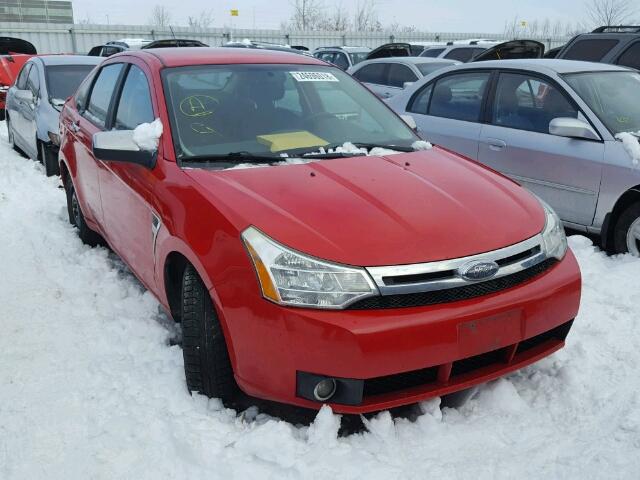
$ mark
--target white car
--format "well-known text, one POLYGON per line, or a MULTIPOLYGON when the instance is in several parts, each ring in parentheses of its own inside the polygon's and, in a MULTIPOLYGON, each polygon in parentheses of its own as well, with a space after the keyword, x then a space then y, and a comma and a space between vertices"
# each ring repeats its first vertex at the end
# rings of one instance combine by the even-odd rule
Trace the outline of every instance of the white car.
POLYGON ((364 61, 349 69, 348 73, 361 82, 379 97, 383 99, 390 98, 420 79, 442 68, 449 67, 461 63, 451 60, 426 58, 418 57, 392 57, 364 61))

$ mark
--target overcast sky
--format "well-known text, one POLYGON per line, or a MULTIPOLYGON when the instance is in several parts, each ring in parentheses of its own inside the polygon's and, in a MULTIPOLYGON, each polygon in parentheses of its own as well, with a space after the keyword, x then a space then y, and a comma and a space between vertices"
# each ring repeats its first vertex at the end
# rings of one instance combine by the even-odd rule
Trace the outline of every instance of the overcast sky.
MULTIPOLYGON (((517 17, 524 20, 561 19, 564 23, 584 20, 583 6, 586 0, 377 0, 377 8, 383 25, 395 22, 406 25, 414 25, 421 30, 447 32, 501 33, 507 20, 517 17)), ((176 25, 186 25, 188 16, 196 16, 204 10, 210 10, 214 17, 214 28, 229 25, 231 8, 239 9, 240 16, 233 19, 235 27, 243 28, 276 28, 291 15, 290 0, 77 0, 73 0, 76 22, 88 18, 95 23, 128 24, 147 24, 151 9, 156 5, 164 5, 169 11, 176 25)), ((346 9, 352 9, 357 2, 353 0, 324 0, 325 5, 330 6, 341 3, 346 9)))

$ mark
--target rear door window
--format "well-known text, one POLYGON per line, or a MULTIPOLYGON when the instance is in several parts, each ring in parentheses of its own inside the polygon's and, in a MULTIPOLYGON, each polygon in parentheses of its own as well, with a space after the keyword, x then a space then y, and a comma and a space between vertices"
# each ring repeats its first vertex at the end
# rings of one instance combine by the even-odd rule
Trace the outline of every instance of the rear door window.
POLYGON ((433 88, 433 82, 427 86, 422 88, 419 92, 413 99, 411 103, 408 108, 408 111, 415 113, 426 115, 429 102, 433 88))
POLYGON ((472 72, 445 76, 437 81, 434 88, 429 108, 429 115, 459 120, 477 122, 479 121, 490 75, 490 72, 472 72))
POLYGON ((495 125, 541 133, 549 133, 549 123, 555 118, 563 117, 578 118, 578 111, 559 89, 549 82, 539 78, 521 74, 501 73, 498 81, 491 122, 495 125))
POLYGON ((333 62, 336 66, 344 70, 348 69, 349 65, 348 60, 345 54, 341 53, 336 53, 333 62))
POLYGON ((414 72, 410 68, 405 65, 393 63, 389 65, 389 69, 387 85, 392 87, 403 88, 406 82, 414 82, 418 80, 418 78, 414 72))
POLYGON ((618 40, 612 39, 585 39, 583 40, 579 40, 572 44, 567 51, 562 57, 563 59, 589 61, 598 62, 602 60, 608 52, 618 44, 618 40))
POLYGON ((467 62, 477 53, 482 50, 477 48, 455 48, 445 55, 444 58, 452 60, 456 60, 462 62, 467 62))
POLYGON ((106 65, 100 72, 92 88, 89 100, 84 116, 97 126, 104 128, 106 124, 107 116, 116 83, 123 67, 122 63, 106 65))
POLYGON ((640 42, 636 42, 625 50, 622 55, 618 58, 617 64, 624 66, 630 67, 635 69, 640 70, 640 42))
POLYGON ((444 48, 429 48, 424 51, 420 56, 423 57, 437 58, 444 50, 444 48))
POLYGON ((114 128, 121 130, 132 130, 142 123, 148 123, 154 121, 154 116, 149 85, 146 77, 143 71, 135 65, 131 65, 126 77, 120 97, 117 108, 114 128))
POLYGON ((386 75, 388 64, 384 63, 374 63, 365 66, 359 69, 353 76, 360 81, 365 83, 369 83, 382 85, 386 85, 386 75))

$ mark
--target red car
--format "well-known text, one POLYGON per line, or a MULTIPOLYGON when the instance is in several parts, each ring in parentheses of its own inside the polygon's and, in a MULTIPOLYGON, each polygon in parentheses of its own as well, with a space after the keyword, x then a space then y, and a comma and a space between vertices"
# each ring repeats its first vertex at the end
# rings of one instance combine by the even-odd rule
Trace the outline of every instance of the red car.
POLYGON ((31 43, 24 40, 10 37, 0 37, 0 120, 5 120, 5 104, 7 91, 12 86, 22 67, 31 57, 37 53, 35 48, 31 43))
POLYGON ((581 275, 556 214, 513 181, 437 146, 431 149, 389 108, 347 74, 311 57, 281 52, 245 49, 183 48, 128 52, 110 57, 86 79, 61 112, 60 170, 67 194, 70 219, 84 241, 94 245, 102 236, 182 327, 187 388, 227 401, 239 388, 249 395, 315 409, 328 402, 336 412, 357 413, 385 409, 460 390, 498 377, 541 359, 562 347, 579 308, 581 275))

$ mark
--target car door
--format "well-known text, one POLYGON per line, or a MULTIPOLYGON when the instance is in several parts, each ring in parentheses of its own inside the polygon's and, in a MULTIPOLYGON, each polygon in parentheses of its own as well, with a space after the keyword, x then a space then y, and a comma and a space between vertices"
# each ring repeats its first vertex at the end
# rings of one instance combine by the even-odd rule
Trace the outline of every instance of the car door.
POLYGON ((28 62, 23 67, 19 74, 14 86, 11 87, 11 94, 6 107, 9 113, 11 128, 14 136, 14 140, 19 146, 23 146, 25 142, 25 138, 24 134, 25 128, 25 122, 23 105, 24 101, 17 97, 17 92, 27 90, 27 80, 32 66, 32 62, 28 62))
POLYGON ((383 97, 384 93, 386 90, 387 75, 389 63, 377 62, 362 66, 358 70, 353 73, 353 77, 361 82, 370 90, 379 97, 383 97))
POLYGON ((76 160, 77 171, 75 188, 80 192, 78 198, 84 199, 83 214, 89 220, 104 227, 100 195, 99 172, 103 167, 102 163, 93 157, 93 134, 107 129, 107 120, 115 87, 123 70, 123 63, 111 63, 101 68, 92 84, 84 83, 76 95, 77 111, 73 110, 65 126, 73 137, 73 154, 76 160), (88 90, 86 99, 82 97, 84 88, 88 90))
MULTIPOLYGON (((132 269, 141 281, 148 287, 155 285, 154 272, 154 255, 155 237, 160 226, 159 219, 152 207, 152 198, 155 185, 158 180, 146 167, 131 163, 106 160, 102 162, 103 166, 100 170, 100 190, 105 229, 110 244, 132 269)), ((140 124, 155 121, 150 85, 146 75, 140 66, 129 63, 120 91, 115 94, 111 127, 117 130, 133 130, 140 124)))
POLYGON ((491 71, 487 70, 467 71, 443 75, 425 85, 414 94, 407 105, 407 112, 411 114, 416 122, 420 135, 427 140, 473 159, 478 158, 479 139, 482 126, 480 122, 484 102, 487 94, 491 71))
POLYGON ((19 102, 18 107, 21 119, 21 131, 20 133, 23 138, 25 151, 32 159, 38 158, 38 148, 36 140, 36 107, 39 100, 41 87, 40 82, 40 71, 41 65, 34 61, 28 75, 26 89, 32 93, 32 100, 19 102))
POLYGON ((487 123, 483 126, 480 137, 479 161, 509 176, 539 196, 552 206, 564 221, 572 224, 586 226, 592 224, 598 197, 604 148, 603 142, 562 137, 549 134, 549 122, 555 118, 566 117, 586 119, 560 85, 545 76, 504 71, 499 73, 495 93, 487 114, 487 123))

